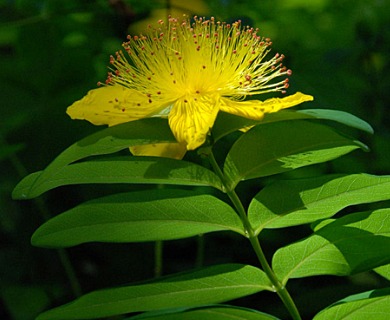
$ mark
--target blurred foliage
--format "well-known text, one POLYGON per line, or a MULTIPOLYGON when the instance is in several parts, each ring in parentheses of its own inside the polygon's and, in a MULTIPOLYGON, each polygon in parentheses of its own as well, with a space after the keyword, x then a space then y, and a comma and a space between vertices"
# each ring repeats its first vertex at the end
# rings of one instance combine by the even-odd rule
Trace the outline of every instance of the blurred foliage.
MULTIPOLYGON (((0 192, 0 290, 3 306, 0 310, 0 319, 28 320, 47 307, 68 301, 73 295, 59 258, 54 251, 33 248, 30 244, 30 235, 44 220, 47 211, 54 215, 82 201, 107 192, 107 186, 91 190, 88 186, 61 188, 46 195, 43 202, 13 202, 10 197, 11 191, 20 178, 28 173, 42 169, 60 152, 75 141, 97 129, 85 122, 71 121, 65 113, 66 107, 94 87, 97 81, 105 79, 109 55, 117 51, 128 32, 140 32, 146 24, 164 17, 167 13, 214 16, 225 21, 240 19, 245 23, 259 28, 261 35, 272 38, 274 50, 286 54, 286 65, 294 71, 289 92, 301 91, 314 96, 316 101, 303 107, 345 110, 366 120, 374 127, 376 135, 361 137, 372 149, 370 154, 357 153, 326 165, 305 169, 305 175, 326 172, 388 174, 390 170, 390 117, 388 113, 390 80, 389 64, 390 44, 390 2, 385 0, 311 0, 264 0, 260 1, 238 0, 179 1, 103 0, 0 0, 0 92, 1 100, 0 153, 1 169, 0 192)), ((68 250, 84 292, 97 288, 149 278, 153 271, 153 244, 100 245, 90 244, 68 250)), ((300 280, 293 282, 291 293, 310 287, 318 289, 316 297, 304 295, 298 306, 306 305, 306 316, 310 318, 311 308, 318 309, 343 296, 380 283, 373 274, 344 279, 322 277, 308 283, 300 280)), ((222 236, 218 234, 206 237, 207 246, 205 264, 227 261, 250 263, 254 258, 249 248, 233 235, 222 236), (219 243, 232 247, 230 252, 220 252, 219 243)), ((165 243, 165 274, 193 267, 193 254, 196 249, 196 239, 177 242, 173 241, 165 243)), ((303 235, 305 230, 290 228, 287 235, 269 233, 276 243, 266 243, 266 249, 274 250, 278 243, 290 241, 303 235)), ((260 301, 257 297, 239 303, 254 306, 260 301)), ((276 301, 266 303, 270 309, 281 308, 276 301)), ((257 181, 245 187, 259 189, 257 181)))

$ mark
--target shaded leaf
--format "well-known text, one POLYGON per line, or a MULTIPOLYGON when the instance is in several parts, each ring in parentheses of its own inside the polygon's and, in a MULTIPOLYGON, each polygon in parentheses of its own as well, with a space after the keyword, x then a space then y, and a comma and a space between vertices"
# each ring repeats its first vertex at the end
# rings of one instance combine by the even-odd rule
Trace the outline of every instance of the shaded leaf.
POLYGON ((304 110, 300 110, 296 112, 298 113, 310 116, 314 118, 321 119, 330 120, 364 131, 373 135, 374 131, 370 124, 363 120, 349 113, 343 111, 326 109, 308 109, 304 110))
POLYGON ((206 268, 186 273, 163 278, 156 282, 124 287, 101 290, 89 293, 72 302, 45 312, 39 316, 37 320, 78 319, 88 319, 104 317, 134 312, 183 307, 194 307, 212 303, 217 303, 249 295, 264 290, 272 290, 268 279, 264 272, 252 266, 236 264, 226 264, 206 268))
POLYGON ((235 142, 227 156, 224 166, 224 172, 230 183, 229 189, 232 189, 242 180, 267 176, 296 169, 301 167, 323 162, 334 159, 359 148, 365 148, 361 143, 354 141, 339 134, 329 127, 307 121, 298 120, 294 121, 274 122, 255 127, 242 136, 235 142))
POLYGON ((326 320, 330 319, 335 320, 357 320, 359 319, 387 320, 390 313, 390 289, 378 289, 380 290, 375 290, 350 296, 334 304, 318 313, 312 320, 326 320))
MULTIPOLYGON (((47 168, 34 176, 29 178, 30 188, 32 190, 38 188, 43 183, 48 180, 60 170, 67 165, 76 161, 92 156, 110 154, 127 148, 131 146, 156 143, 161 142, 171 142, 175 141, 173 136, 165 119, 155 118, 148 118, 122 124, 104 129, 77 142, 61 153, 53 162, 49 164, 47 168)), ((23 194, 15 193, 15 197, 22 199, 31 192, 25 191, 23 194)))
POLYGON ((210 195, 199 195, 192 191, 188 191, 164 189, 158 189, 112 195, 84 203, 72 209, 53 218, 41 226, 32 236, 32 244, 37 246, 56 247, 68 247, 91 241, 108 242, 136 242, 178 239, 215 231, 230 230, 244 235, 242 223, 233 209, 224 202, 210 195))
POLYGON ((15 188, 13 192, 13 197, 17 199, 29 199, 38 196, 51 189, 61 186, 73 184, 104 183, 122 183, 163 184, 202 186, 211 186, 216 188, 222 190, 222 184, 219 178, 211 171, 201 166, 185 161, 165 158, 149 157, 129 157, 118 157, 97 161, 87 161, 66 166, 59 169, 49 175, 41 175, 42 172, 33 173, 23 179, 15 188), (39 182, 35 181, 39 178, 39 182))
POLYGON ((223 112, 219 112, 215 122, 211 130, 212 136, 215 142, 219 140, 225 136, 231 133, 239 130, 243 128, 259 124, 262 121, 253 120, 227 113, 223 112))
POLYGON ((267 186, 257 194, 250 204, 248 211, 248 217, 257 234, 264 228, 279 228, 309 223, 317 220, 331 217, 345 207, 358 204, 375 202, 390 199, 390 176, 376 176, 364 174, 355 174, 346 176, 334 175, 329 175, 318 177, 305 179, 285 180, 279 180, 267 186))
POLYGON ((303 110, 281 110, 275 113, 266 114, 263 120, 259 121, 248 119, 230 114, 229 113, 219 112, 212 130, 214 140, 217 141, 228 134, 246 127, 273 122, 295 120, 309 119, 328 120, 334 121, 369 133, 373 133, 372 127, 365 121, 349 113, 343 111, 326 109, 305 109, 303 110))
POLYGON ((260 312, 256 310, 227 305, 212 305, 190 309, 183 308, 174 310, 168 310, 153 312, 149 312, 126 319, 129 320, 153 319, 158 320, 227 320, 231 319, 238 320, 277 320, 279 319, 271 315, 260 312))
POLYGON ((37 315, 44 310, 50 305, 50 299, 47 293, 47 288, 40 287, 36 286, 18 285, 7 285, 3 283, 0 292, 3 303, 7 310, 11 319, 19 320, 26 319, 30 319, 37 315))
POLYGON ((370 270, 376 267, 390 263, 390 218, 390 209, 383 209, 381 210, 351 214, 336 220, 326 225, 307 238, 298 242, 279 249, 275 254, 272 262, 274 271, 284 284, 291 278, 298 278, 317 275, 337 275, 342 276, 370 270))

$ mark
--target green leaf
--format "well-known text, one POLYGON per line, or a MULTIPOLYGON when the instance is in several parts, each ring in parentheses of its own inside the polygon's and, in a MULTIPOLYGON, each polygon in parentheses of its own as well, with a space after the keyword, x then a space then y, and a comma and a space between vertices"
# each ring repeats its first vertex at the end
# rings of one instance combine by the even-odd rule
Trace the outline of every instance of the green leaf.
POLYGON ((252 266, 236 264, 225 264, 202 269, 161 279, 155 282, 137 285, 101 290, 87 294, 72 302, 48 311, 40 315, 37 320, 91 319, 111 316, 134 312, 157 310, 182 307, 195 307, 213 303, 217 303, 246 296, 264 290, 272 290, 269 280, 263 271, 252 266))
MULTIPOLYGON (((41 183, 48 180, 61 169, 71 163, 92 156, 110 154, 127 148, 131 146, 167 142, 176 142, 165 119, 157 118, 148 118, 122 124, 104 129, 77 142, 61 153, 45 170, 34 176, 29 178, 30 189, 38 188, 41 183)), ((22 194, 15 193, 16 198, 22 198, 31 192, 26 192, 22 194)))
POLYGON ((199 165, 184 161, 165 158, 149 157, 136 157, 128 156, 126 157, 113 157, 107 160, 91 161, 87 161, 69 165, 61 168, 49 175, 41 175, 42 172, 33 173, 23 179, 15 188, 12 195, 16 199, 29 199, 38 196, 47 191, 60 186, 75 184, 104 183, 122 183, 163 184, 185 185, 198 186, 210 186, 223 191, 222 183, 220 179, 211 171, 199 165))
POLYGON ((259 124, 262 121, 257 121, 237 116, 227 113, 223 112, 219 112, 215 122, 211 130, 212 136, 215 142, 219 140, 230 133, 237 131, 243 128, 259 124))
POLYGON ((328 319, 337 320, 386 320, 389 318, 390 310, 390 288, 385 289, 380 289, 350 296, 334 304, 318 313, 312 320, 330 320, 328 319))
POLYGON ((287 283, 288 279, 327 274, 343 276, 370 270, 376 267, 390 263, 390 223, 390 209, 383 209, 381 210, 351 214, 336 220, 326 225, 307 238, 298 242, 279 249, 275 254, 273 258, 273 268, 279 279, 282 279, 283 284, 287 283))
POLYGON ((349 113, 337 110, 321 109, 307 109, 305 110, 284 110, 274 113, 266 114, 263 120, 257 121, 233 115, 228 113, 220 112, 211 131, 215 142, 228 134, 246 127, 273 122, 306 119, 330 120, 373 134, 373 128, 365 121, 349 113))
POLYGON ((257 234, 264 228, 279 228, 309 223, 317 220, 331 217, 345 207, 358 204, 375 202, 390 199, 390 176, 375 176, 364 174, 355 174, 346 176, 334 175, 327 175, 314 178, 290 180, 282 180, 276 181, 267 186, 257 194, 250 204, 248 211, 248 217, 257 234))
POLYGON ((211 305, 202 307, 189 309, 183 308, 179 309, 149 312, 126 319, 127 320, 139 320, 143 319, 160 320, 224 320, 228 319, 241 320, 277 320, 279 319, 271 315, 260 312, 256 310, 227 305, 211 305))
POLYGON ((374 269, 374 271, 383 277, 390 281, 390 264, 388 264, 374 269))
POLYGON ((340 135, 330 128, 316 123, 301 120, 293 121, 275 122, 257 126, 253 128, 243 135, 235 142, 227 156, 224 166, 224 172, 230 182, 229 188, 232 189, 242 180, 267 176, 334 159, 359 148, 365 148, 362 144, 340 135))
POLYGON ((50 298, 48 295, 47 288, 35 286, 19 285, 8 285, 2 281, 2 285, 0 290, 0 294, 2 299, 3 305, 8 312, 10 319, 20 320, 25 319, 32 319, 36 315, 37 315, 47 308, 50 304, 50 298))
POLYGON ((296 112, 298 113, 310 116, 314 118, 321 119, 330 120, 364 131, 373 135, 374 131, 370 124, 359 118, 349 113, 343 111, 326 109, 308 109, 304 110, 300 110, 296 112))
POLYGON ((119 194, 105 197, 84 203, 51 219, 40 227, 32 236, 32 244, 37 246, 54 247, 66 247, 94 241, 105 242, 136 242, 178 239, 193 236, 204 233, 225 230, 233 231, 245 235, 242 223, 233 209, 224 202, 210 195, 199 195, 192 191, 188 191, 164 189, 158 189, 119 194))

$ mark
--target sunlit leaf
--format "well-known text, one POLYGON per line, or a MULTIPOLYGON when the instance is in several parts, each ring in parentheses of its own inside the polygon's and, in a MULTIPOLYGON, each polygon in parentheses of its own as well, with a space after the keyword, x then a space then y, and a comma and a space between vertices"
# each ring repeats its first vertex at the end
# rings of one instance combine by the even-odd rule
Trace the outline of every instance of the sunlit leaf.
POLYGON ((362 144, 339 134, 329 127, 316 123, 301 120, 293 121, 274 122, 257 126, 253 128, 237 140, 229 152, 224 165, 224 172, 230 182, 230 188, 233 188, 242 180, 267 176, 296 169, 301 167, 323 162, 334 159, 359 148, 366 148, 362 144))
POLYGON ((328 175, 314 178, 290 180, 279 180, 267 186, 257 194, 250 204, 248 211, 249 220, 258 234, 263 228, 278 228, 308 223, 318 220, 331 217, 345 207, 363 203, 367 203, 390 199, 390 176, 376 176, 364 174, 356 174, 347 176, 333 175, 328 175))
POLYGON ((40 315, 36 320, 94 319, 134 312, 184 307, 195 307, 213 303, 218 303, 246 296, 264 290, 272 290, 268 279, 264 272, 252 266, 236 264, 225 264, 206 268, 186 273, 163 278, 158 281, 144 284, 101 290, 89 293, 72 302, 48 311, 40 315))
POLYGON ((222 190, 222 184, 219 178, 211 171, 201 166, 189 162, 165 158, 137 157, 113 157, 106 160, 94 161, 87 161, 69 165, 52 172, 50 175, 41 175, 41 172, 34 173, 24 178, 15 188, 13 192, 13 197, 19 199, 27 199, 35 197, 49 190, 60 186, 74 184, 109 183, 122 183, 163 184, 188 185, 195 186, 210 186, 222 190), (35 182, 39 177, 39 183, 35 182))
POLYGON ((342 276, 370 270, 376 267, 390 263, 390 218, 390 209, 384 209, 375 211, 350 214, 334 221, 317 230, 314 234, 303 240, 279 249, 274 255, 272 264, 275 272, 284 284, 291 278, 298 278, 325 274, 342 276))
POLYGON ((383 277, 390 281, 390 264, 388 264, 374 269, 374 271, 383 277))
POLYGON ((33 234, 32 243, 37 246, 60 247, 65 247, 77 245, 81 243, 94 241, 105 242, 136 242, 178 239, 215 231, 228 230, 244 234, 242 223, 233 209, 224 202, 210 195, 203 195, 190 191, 163 189, 159 189, 113 195, 84 203, 72 209, 53 218, 44 224, 33 234))
POLYGON ((360 319, 375 320, 386 320, 389 318, 390 310, 390 289, 379 289, 350 296, 334 304, 318 313, 312 320, 356 320, 360 319))

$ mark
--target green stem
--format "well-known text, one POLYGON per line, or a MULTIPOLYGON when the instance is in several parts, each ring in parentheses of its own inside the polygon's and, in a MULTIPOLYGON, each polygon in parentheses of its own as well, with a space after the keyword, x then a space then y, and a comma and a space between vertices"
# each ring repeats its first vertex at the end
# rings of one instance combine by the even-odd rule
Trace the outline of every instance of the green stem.
POLYGON ((273 289, 278 295, 291 316, 295 320, 301 320, 301 317, 297 308, 294 302, 286 288, 282 284, 273 271, 268 262, 260 245, 259 239, 255 234, 253 229, 251 226, 247 216, 246 211, 242 204, 242 203, 234 189, 230 190, 227 186, 225 175, 224 175, 216 161, 212 151, 207 155, 212 166, 217 175, 221 178, 222 182, 226 189, 226 192, 240 217, 243 223, 246 234, 264 271, 273 285, 273 289))
POLYGON ((163 241, 159 240, 155 242, 154 251, 155 263, 154 270, 154 274, 155 278, 157 278, 161 277, 162 273, 163 263, 163 241))
MULTIPOLYGON (((75 297, 80 297, 82 294, 81 286, 76 275, 74 268, 71 262, 68 254, 65 249, 57 249, 57 253, 60 259, 62 265, 64 269, 69 282, 73 293, 75 297)), ((8 156, 11 163, 21 179, 29 174, 28 173, 25 167, 18 157, 14 153, 8 156)), ((33 199, 33 201, 44 221, 48 221, 51 217, 50 213, 44 201, 40 198, 33 199)), ((5 139, 0 136, 0 140, 4 143, 6 143, 5 139)))
POLYGON ((204 263, 204 257, 205 245, 204 236, 203 234, 199 234, 197 238, 197 249, 195 265, 198 268, 202 267, 204 263))

